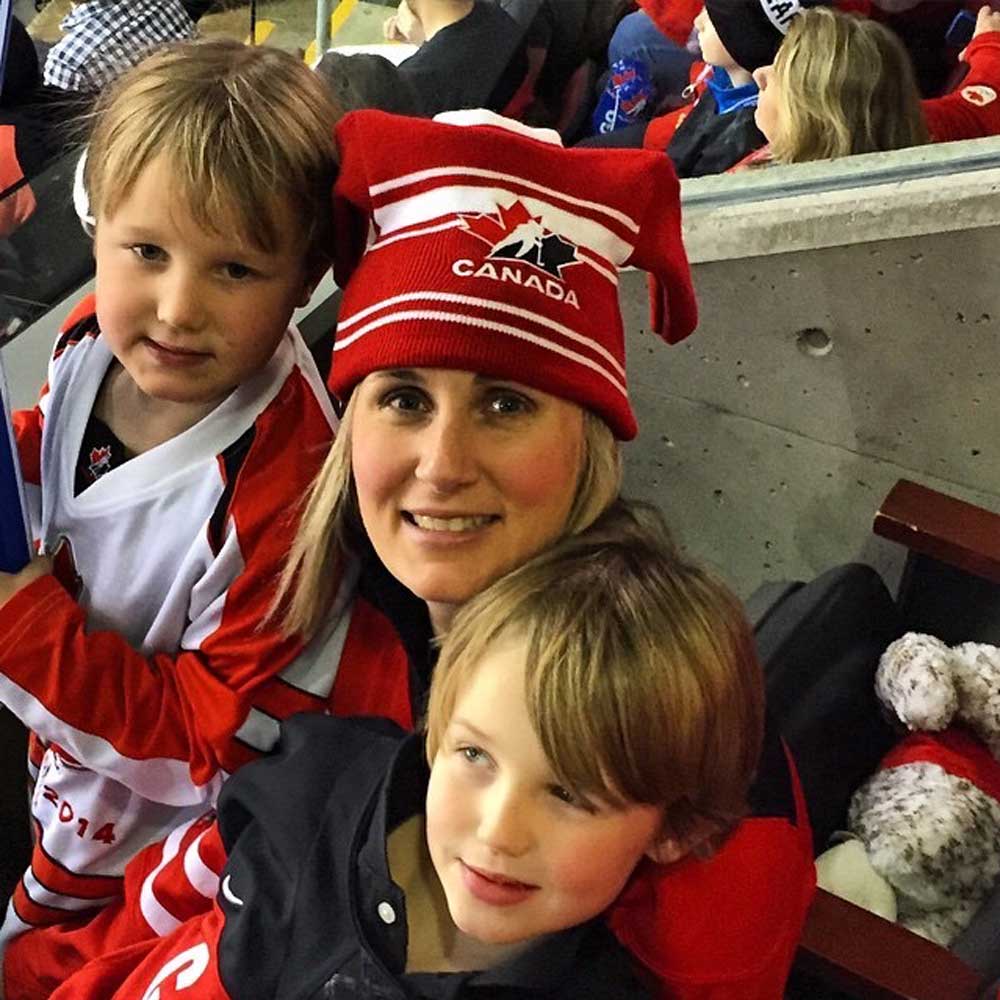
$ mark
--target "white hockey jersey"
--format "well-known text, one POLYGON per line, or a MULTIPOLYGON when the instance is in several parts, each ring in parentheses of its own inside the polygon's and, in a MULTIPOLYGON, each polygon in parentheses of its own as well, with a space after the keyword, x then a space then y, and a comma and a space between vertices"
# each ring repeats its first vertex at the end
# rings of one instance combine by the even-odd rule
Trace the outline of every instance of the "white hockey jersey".
POLYGON ((0 699, 31 729, 44 746, 31 803, 37 838, 32 863, 12 899, 2 934, 3 941, 28 926, 62 921, 118 895, 123 867, 136 852, 212 803, 226 774, 226 747, 245 721, 255 689, 293 662, 302 645, 262 626, 295 530, 303 494, 325 459, 336 423, 324 384, 298 331, 289 329, 269 363, 189 430, 109 471, 77 496, 73 484, 83 433, 112 356, 98 329, 92 297, 75 309, 58 341, 38 407, 17 415, 16 426, 36 534, 46 552, 58 551, 56 574, 35 582, 0 609, 0 699), (66 600, 64 585, 78 603, 66 600))

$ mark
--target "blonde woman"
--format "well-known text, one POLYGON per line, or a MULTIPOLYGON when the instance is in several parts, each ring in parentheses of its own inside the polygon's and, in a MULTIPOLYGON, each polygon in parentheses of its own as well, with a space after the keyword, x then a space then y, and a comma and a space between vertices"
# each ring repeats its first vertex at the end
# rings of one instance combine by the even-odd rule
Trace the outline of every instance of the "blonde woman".
POLYGON ((780 163, 795 163, 919 145, 928 142, 928 131, 909 56, 897 37, 880 23, 824 8, 804 11, 794 20, 773 64, 758 68, 753 75, 761 93, 754 119, 768 140, 771 160, 780 163))
MULTIPOLYGON (((679 186, 668 158, 645 150, 564 150, 555 134, 489 115, 456 114, 432 122, 363 110, 344 117, 335 129, 342 164, 333 205, 337 236, 336 276, 343 291, 329 387, 345 408, 334 446, 307 504, 292 556, 287 625, 315 639, 294 667, 254 691, 249 718, 229 741, 264 752, 274 749, 279 721, 296 712, 379 715, 412 729, 423 714, 435 660, 435 638, 446 634, 459 610, 505 574, 594 522, 615 500, 621 483, 617 445, 638 433, 627 389, 624 330, 618 302, 618 267, 630 264, 651 272, 655 292, 650 330, 673 343, 690 333, 697 319, 688 266, 680 238, 679 186)), ((768 727, 746 816, 711 858, 642 864, 607 918, 617 936, 675 1000, 706 1000, 711 995, 769 999, 780 994, 813 889, 812 840, 791 767, 772 727, 768 727)), ((125 902, 82 927, 47 939, 60 960, 58 975, 19 995, 48 995, 87 957, 163 935, 225 893, 224 849, 210 817, 174 831, 128 866, 125 902)), ((5 962, 6 981, 32 979, 31 955, 17 969, 5 962)), ((614 582, 594 577, 596 608, 614 582)))

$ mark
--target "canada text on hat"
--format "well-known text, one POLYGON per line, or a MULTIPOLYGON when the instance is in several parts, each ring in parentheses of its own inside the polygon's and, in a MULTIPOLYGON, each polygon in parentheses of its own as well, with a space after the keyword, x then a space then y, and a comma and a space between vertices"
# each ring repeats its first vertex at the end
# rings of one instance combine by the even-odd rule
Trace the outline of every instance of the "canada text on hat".
POLYGON ((651 271, 653 328, 671 343, 686 337, 696 326, 696 307, 680 233, 679 186, 668 157, 644 150, 563 149, 555 132, 532 129, 487 112, 451 113, 429 122, 373 111, 358 111, 344 117, 336 128, 342 167, 335 191, 337 239, 336 281, 344 289, 329 387, 342 398, 371 371, 392 367, 449 367, 519 381, 594 410, 623 439, 637 433, 626 387, 623 327, 618 303, 618 268, 630 265, 651 271))

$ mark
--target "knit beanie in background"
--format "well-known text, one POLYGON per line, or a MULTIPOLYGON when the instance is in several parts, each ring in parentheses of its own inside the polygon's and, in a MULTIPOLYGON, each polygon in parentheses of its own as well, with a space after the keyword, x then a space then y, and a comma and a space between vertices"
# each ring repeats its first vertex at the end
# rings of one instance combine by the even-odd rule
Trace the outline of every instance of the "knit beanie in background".
POLYGON ((794 17, 805 8, 824 4, 829 0, 705 0, 705 8, 720 40, 737 65, 750 72, 773 62, 782 41, 794 17))

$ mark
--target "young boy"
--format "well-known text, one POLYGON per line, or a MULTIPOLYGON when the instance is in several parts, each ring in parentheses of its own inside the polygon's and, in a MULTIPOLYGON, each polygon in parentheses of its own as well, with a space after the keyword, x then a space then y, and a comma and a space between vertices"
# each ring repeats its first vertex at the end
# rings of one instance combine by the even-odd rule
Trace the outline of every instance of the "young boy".
POLYGON ((753 119, 759 93, 752 76, 754 70, 772 61, 791 22, 803 8, 825 0, 707 0, 694 22, 703 61, 691 67, 692 84, 683 92, 693 103, 640 125, 629 127, 611 135, 584 140, 583 145, 639 146, 663 150, 671 157, 679 177, 694 177, 724 172, 767 142, 753 119))
POLYGON ((96 294, 77 305, 58 339, 38 406, 15 419, 39 550, 56 556, 37 560, 16 576, 0 575, 0 699, 36 734, 31 761, 38 768, 32 804, 36 836, 31 866, 14 893, 2 934, 3 941, 31 926, 65 921, 105 903, 119 892, 123 867, 137 851, 213 801, 223 776, 249 756, 230 739, 245 717, 251 691, 292 662, 302 644, 262 625, 294 530, 297 503, 322 463, 336 423, 323 382, 300 335, 288 325, 294 307, 305 304, 330 255, 329 205, 336 168, 332 131, 339 112, 314 74, 287 52, 211 40, 162 50, 121 78, 104 97, 89 144, 83 181, 95 238, 96 294))
MULTIPOLYGON (((175 988, 191 1000, 230 997, 448 997, 627 998, 647 995, 627 956, 599 919, 644 857, 666 863, 716 844, 742 814, 762 737, 762 684, 751 635, 739 604, 727 588, 673 550, 657 518, 619 504, 588 529, 508 575, 462 608, 444 642, 432 683, 426 735, 405 736, 388 722, 301 715, 284 724, 280 752, 231 777, 220 798, 217 830, 228 856, 215 906, 166 937, 108 953, 67 980, 53 998, 150 997, 175 988)), ((187 891, 197 899, 197 871, 187 891)))

